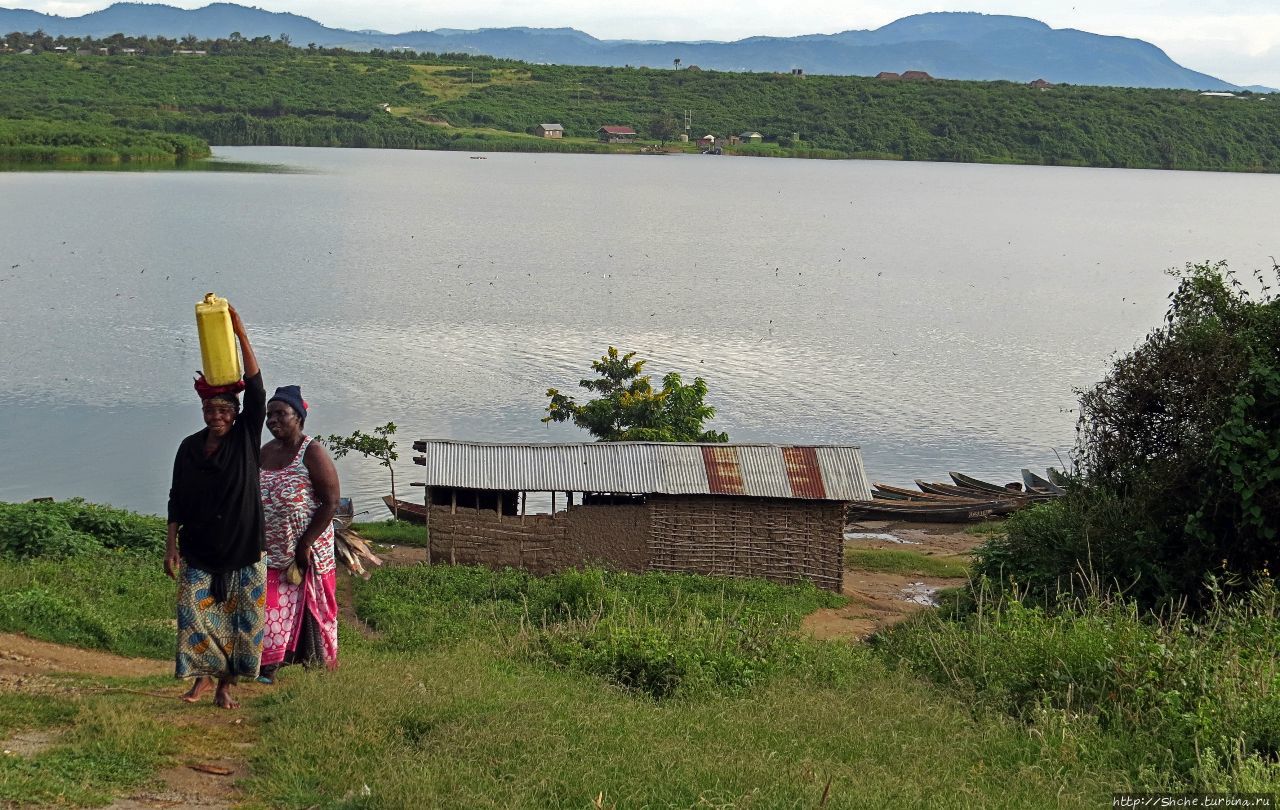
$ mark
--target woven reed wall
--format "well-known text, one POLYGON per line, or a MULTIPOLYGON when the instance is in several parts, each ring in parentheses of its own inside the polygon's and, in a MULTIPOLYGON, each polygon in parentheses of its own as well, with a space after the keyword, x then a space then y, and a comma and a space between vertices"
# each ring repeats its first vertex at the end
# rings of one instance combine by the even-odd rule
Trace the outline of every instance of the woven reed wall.
POLYGON ((650 501, 652 531, 649 546, 648 570, 674 571, 734 577, 761 577, 778 583, 796 583, 808 579, 818 587, 839 592, 842 584, 843 506, 842 502, 705 496, 651 496, 650 501))
POLYGON ((649 535, 649 510, 647 506, 578 506, 555 515, 499 516, 492 510, 459 509, 452 514, 449 507, 432 507, 430 517, 430 554, 434 562, 522 568, 538 574, 551 573, 569 568, 596 565, 611 569, 636 572, 644 571, 649 535))

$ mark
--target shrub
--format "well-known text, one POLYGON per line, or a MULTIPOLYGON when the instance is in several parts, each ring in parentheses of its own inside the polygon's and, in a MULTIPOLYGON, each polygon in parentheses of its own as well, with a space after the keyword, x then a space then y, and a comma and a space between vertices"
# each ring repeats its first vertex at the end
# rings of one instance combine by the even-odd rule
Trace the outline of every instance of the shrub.
POLYGON ((1085 568, 1104 582, 1117 582, 1145 607, 1187 599, 1195 606, 1206 602, 1205 577, 1215 571, 1233 574, 1226 586, 1245 590, 1264 578, 1280 556, 1280 298, 1272 296, 1261 272, 1256 276, 1262 297, 1254 298, 1224 264, 1189 265, 1181 274, 1163 326, 1152 331, 1134 351, 1116 361, 1102 382, 1082 394, 1076 458, 1082 473, 1081 488, 1058 505, 1017 517, 1009 525, 1007 538, 993 540, 981 554, 977 571, 996 578, 1011 573, 1046 597, 1085 568))
POLYGON ((150 552, 163 551, 165 526, 163 519, 87 503, 78 498, 70 501, 42 503, 0 503, 0 555, 27 558, 41 556, 65 557, 109 549, 127 549, 150 552))
POLYGON ((1280 650, 1274 642, 1280 631, 1280 600, 1269 580, 1254 591, 1234 596, 1218 595, 1197 620, 1173 612, 1154 619, 1132 600, 1096 592, 1086 597, 1068 597, 1054 606, 1028 605, 1015 593, 980 592, 977 610, 961 621, 947 621, 927 614, 886 634, 878 642, 884 653, 933 679, 1030 722, 1043 724, 1048 717, 1094 722, 1114 738, 1130 740, 1147 767, 1168 768, 1206 790, 1222 785, 1223 768, 1257 768, 1269 762, 1273 779, 1280 744, 1280 650))

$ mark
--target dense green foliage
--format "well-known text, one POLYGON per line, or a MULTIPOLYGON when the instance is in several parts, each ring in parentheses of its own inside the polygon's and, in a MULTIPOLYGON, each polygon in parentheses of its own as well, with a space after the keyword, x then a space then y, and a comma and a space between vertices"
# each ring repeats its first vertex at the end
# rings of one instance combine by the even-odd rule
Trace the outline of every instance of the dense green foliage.
POLYGON ((621 356, 612 345, 605 355, 591 364, 598 378, 579 380, 579 386, 598 395, 582 405, 553 387, 546 392, 550 400, 543 422, 572 422, 602 441, 710 442, 721 443, 729 441, 726 433, 704 429, 704 423, 714 417, 715 410, 704 402, 708 390, 704 378, 698 377, 691 383, 685 385, 677 372, 671 372, 664 376, 661 389, 653 390, 650 376, 642 373, 647 360, 633 361, 634 351, 621 356))
POLYGON ((40 557, 54 558, 110 550, 130 550, 148 553, 163 553, 165 539, 165 523, 163 519, 89 503, 79 499, 59 502, 0 503, 0 556, 25 558, 40 557))
POLYGON ((288 49, 266 42, 184 43, 209 48, 209 57, 174 56, 171 50, 147 49, 147 55, 71 56, 49 53, 0 55, 0 119, 41 120, 188 134, 218 145, 280 145, 552 151, 597 151, 617 148, 594 143, 592 134, 603 124, 628 124, 653 141, 669 138, 672 119, 685 110, 693 111, 694 136, 759 130, 767 143, 729 148, 745 154, 1223 170, 1280 171, 1280 108, 1254 99, 1203 98, 1194 92, 1060 86, 1043 91, 1006 82, 887 82, 868 78, 537 65, 464 55, 345 54, 333 51, 288 49), (564 124, 566 140, 533 138, 532 128, 545 121, 564 124))
POLYGON ((187 135, 123 128, 94 123, 78 123, 62 121, 16 120, 0 120, 0 163, 79 163, 102 164, 173 161, 207 157, 210 153, 208 145, 199 138, 187 135))
POLYGON ((1094 728, 1121 740, 1139 759, 1136 768, 1175 773, 1184 787, 1195 789, 1275 792, 1280 785, 1280 647, 1280 601, 1269 581, 1248 595, 1216 602, 1196 623, 1182 615, 1152 619, 1130 600, 1093 596, 1048 607, 1026 605, 1014 594, 996 600, 979 593, 979 608, 965 619, 949 621, 930 615, 895 630, 880 642, 885 651, 938 681, 951 685, 980 702, 1007 710, 1049 735, 1055 726, 1063 736, 1094 728))
POLYGON ((1189 266, 1182 274, 1163 326, 1152 331, 1133 352, 1116 360, 1104 381, 1082 394, 1077 457, 1083 476, 1065 499, 1011 518, 1006 537, 994 539, 981 550, 978 572, 999 580, 1010 578, 1047 599, 1083 577, 1119 587, 1146 606, 1184 599, 1197 603, 1207 598, 1206 577, 1216 573, 1229 588, 1247 588, 1269 577, 1280 556, 1280 298, 1271 295, 1264 276, 1258 273, 1256 298, 1221 264, 1189 266))

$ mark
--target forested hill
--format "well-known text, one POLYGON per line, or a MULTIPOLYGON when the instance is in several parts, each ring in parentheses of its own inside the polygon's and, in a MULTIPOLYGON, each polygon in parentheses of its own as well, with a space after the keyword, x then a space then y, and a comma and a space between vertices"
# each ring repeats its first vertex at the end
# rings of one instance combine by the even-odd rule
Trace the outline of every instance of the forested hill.
POLYGON ((1040 89, 1006 82, 894 81, 849 77, 532 65, 480 57, 307 52, 269 41, 200 43, 208 56, 74 55, 75 51, 0 55, 0 145, 22 141, 15 129, 56 140, 57 134, 116 130, 196 136, 218 146, 243 144, 550 151, 639 150, 638 145, 607 147, 594 141, 593 133, 604 124, 630 125, 649 143, 676 137, 689 110, 693 137, 759 131, 765 142, 731 148, 745 154, 1219 170, 1280 171, 1280 101, 1248 95, 1225 99, 1192 92, 1061 86, 1040 89), (546 141, 531 134, 539 123, 562 123, 567 138, 546 141), (46 121, 53 129, 30 126, 33 121, 46 121))
MULTIPOLYGON (((672 67, 677 63, 724 71, 789 71, 796 67, 809 73, 873 76, 882 71, 920 70, 948 79, 1031 81, 1039 77, 1056 83, 1211 90, 1237 89, 1223 80, 1179 66, 1156 46, 1142 40, 1053 27, 1026 17, 942 11, 906 17, 877 29, 785 37, 755 36, 731 42, 664 42, 599 39, 572 28, 496 28, 473 30, 444 29, 398 33, 336 29, 302 16, 221 2, 190 10, 160 4, 118 3, 79 17, 63 17, 16 9, 0 9, 0 31, 43 31, 54 36, 105 38, 115 34, 213 39, 237 33, 246 38, 286 36, 296 46, 339 47, 351 50, 410 48, 419 52, 480 54, 537 63, 600 66, 672 67)), ((733 14, 731 7, 708 12, 733 14)))

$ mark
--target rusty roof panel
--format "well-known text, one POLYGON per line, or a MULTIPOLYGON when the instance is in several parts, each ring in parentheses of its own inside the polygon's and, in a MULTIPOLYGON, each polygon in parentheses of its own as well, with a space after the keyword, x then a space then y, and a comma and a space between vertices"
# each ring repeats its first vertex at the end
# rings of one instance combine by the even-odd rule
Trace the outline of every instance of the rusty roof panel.
POLYGON ((857 446, 786 447, 771 445, 621 442, 615 443, 488 443, 430 440, 413 443, 422 452, 426 485, 498 490, 619 492, 653 494, 724 494, 766 497, 835 500, 870 500, 870 488, 857 446))
POLYGON ((811 447, 784 447, 781 454, 786 466, 786 475, 793 495, 798 498, 817 499, 825 499, 826 495, 820 468, 815 449, 811 447))
POLYGON ((701 451, 706 471, 710 492, 716 494, 742 495, 746 493, 737 454, 737 447, 726 445, 701 445, 701 451))

